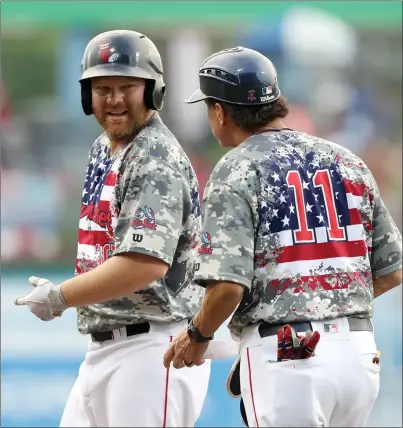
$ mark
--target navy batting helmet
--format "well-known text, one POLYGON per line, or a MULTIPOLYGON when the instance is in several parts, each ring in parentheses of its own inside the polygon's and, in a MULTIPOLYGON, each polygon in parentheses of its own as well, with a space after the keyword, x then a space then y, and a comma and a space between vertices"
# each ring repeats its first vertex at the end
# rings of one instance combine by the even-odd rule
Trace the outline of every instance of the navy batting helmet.
POLYGON ((212 55, 205 60, 201 66, 199 72, 200 89, 198 89, 191 95, 185 99, 185 103, 195 103, 210 98, 232 104, 250 106, 270 103, 278 99, 281 95, 280 89, 278 84, 277 73, 273 63, 265 56, 254 50, 242 47, 236 47, 229 49, 223 50, 212 55))
POLYGON ((96 77, 118 76, 142 78, 146 80, 144 99, 146 107, 153 110, 158 110, 162 108, 165 91, 165 85, 163 79, 163 68, 160 55, 154 43, 146 36, 138 32, 126 30, 115 30, 102 33, 93 38, 88 44, 84 53, 81 66, 82 75, 80 80, 81 88, 82 107, 86 115, 93 114, 90 79, 96 77))

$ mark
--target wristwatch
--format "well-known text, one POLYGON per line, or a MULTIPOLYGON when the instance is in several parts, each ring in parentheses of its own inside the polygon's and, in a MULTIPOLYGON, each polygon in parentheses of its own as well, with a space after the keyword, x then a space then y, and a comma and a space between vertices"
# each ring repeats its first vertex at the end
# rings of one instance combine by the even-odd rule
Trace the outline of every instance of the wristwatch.
POLYGON ((211 337, 206 337, 202 336, 198 328, 193 324, 193 320, 191 320, 188 326, 187 331, 190 338, 191 342, 196 343, 205 343, 209 341, 213 340, 214 336, 213 334, 211 337))

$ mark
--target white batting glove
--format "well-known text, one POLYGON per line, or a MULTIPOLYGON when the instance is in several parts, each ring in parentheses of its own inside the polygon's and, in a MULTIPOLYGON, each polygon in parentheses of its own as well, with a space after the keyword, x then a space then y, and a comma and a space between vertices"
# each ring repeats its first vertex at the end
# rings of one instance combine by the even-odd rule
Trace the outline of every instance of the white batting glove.
POLYGON ((44 321, 48 321, 61 316, 64 310, 68 308, 68 307, 61 293, 61 285, 57 285, 46 279, 33 276, 28 280, 31 285, 35 287, 33 291, 22 297, 17 298, 14 302, 14 304, 19 306, 26 305, 34 315, 44 321))

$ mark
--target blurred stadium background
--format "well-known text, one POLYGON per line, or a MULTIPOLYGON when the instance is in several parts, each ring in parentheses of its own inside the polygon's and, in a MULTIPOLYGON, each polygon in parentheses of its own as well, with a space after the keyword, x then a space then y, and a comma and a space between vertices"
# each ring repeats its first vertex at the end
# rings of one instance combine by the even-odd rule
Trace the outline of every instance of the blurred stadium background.
MULTIPOLYGON (((203 105, 184 105, 183 100, 198 84, 197 69, 206 56, 219 49, 242 45, 256 49, 270 57, 277 67, 282 91, 291 103, 292 113, 286 121, 288 126, 333 140, 363 157, 374 173, 382 195, 401 230, 402 222, 402 2, 192 2, 3 2, 1 6, 1 173, 2 361, 1 427, 57 427, 66 398, 86 349, 86 340, 76 331, 74 310, 66 313, 62 319, 45 324, 32 317, 26 309, 14 309, 12 300, 27 290, 27 277, 31 274, 47 277, 57 282, 73 275, 79 206, 84 166, 89 147, 100 131, 94 119, 85 117, 81 110, 79 84, 81 58, 85 45, 96 33, 117 28, 133 29, 147 34, 159 47, 165 65, 167 92, 166 103, 161 115, 190 155, 203 187, 213 166, 224 153, 210 134, 203 105)), ((369 426, 402 426, 402 298, 400 288, 375 301, 376 338, 382 353, 382 382, 380 395, 369 426)), ((208 398, 197 426, 240 426, 238 403, 225 392, 225 379, 233 360, 214 362, 208 398)))

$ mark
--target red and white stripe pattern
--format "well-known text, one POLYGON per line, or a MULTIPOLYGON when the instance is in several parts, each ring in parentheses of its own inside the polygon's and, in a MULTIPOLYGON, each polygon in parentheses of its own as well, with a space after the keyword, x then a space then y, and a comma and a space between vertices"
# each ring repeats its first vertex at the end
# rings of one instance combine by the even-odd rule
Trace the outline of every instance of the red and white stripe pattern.
POLYGON ((103 156, 103 153, 98 153, 100 158, 93 158, 89 164, 87 170, 83 193, 83 201, 80 212, 78 240, 78 247, 76 265, 76 273, 80 274, 92 269, 107 259, 114 250, 114 232, 118 220, 117 216, 118 214, 111 209, 111 202, 114 196, 114 189, 118 182, 119 174, 119 162, 115 162, 103 156))
MULTIPOLYGON (((368 245, 367 238, 360 212, 362 203, 371 204, 371 196, 366 186, 362 184, 356 184, 344 178, 343 182, 348 210, 348 218, 338 224, 344 228, 344 240, 329 240, 328 225, 312 227, 315 239, 313 243, 295 243, 295 229, 289 228, 273 234, 277 240, 279 250, 271 255, 276 261, 276 265, 269 273, 272 286, 281 285, 284 290, 288 286, 296 287, 294 292, 302 291, 297 285, 306 283, 311 284, 313 290, 319 286, 326 290, 331 290, 339 288, 345 288, 354 280, 360 280, 371 272, 368 254, 371 249, 368 245), (366 198, 363 202, 364 194, 366 198)), ((266 260, 262 260, 260 267, 261 272, 267 274, 266 260)), ((366 223, 365 228, 371 230, 371 225, 366 223)))

